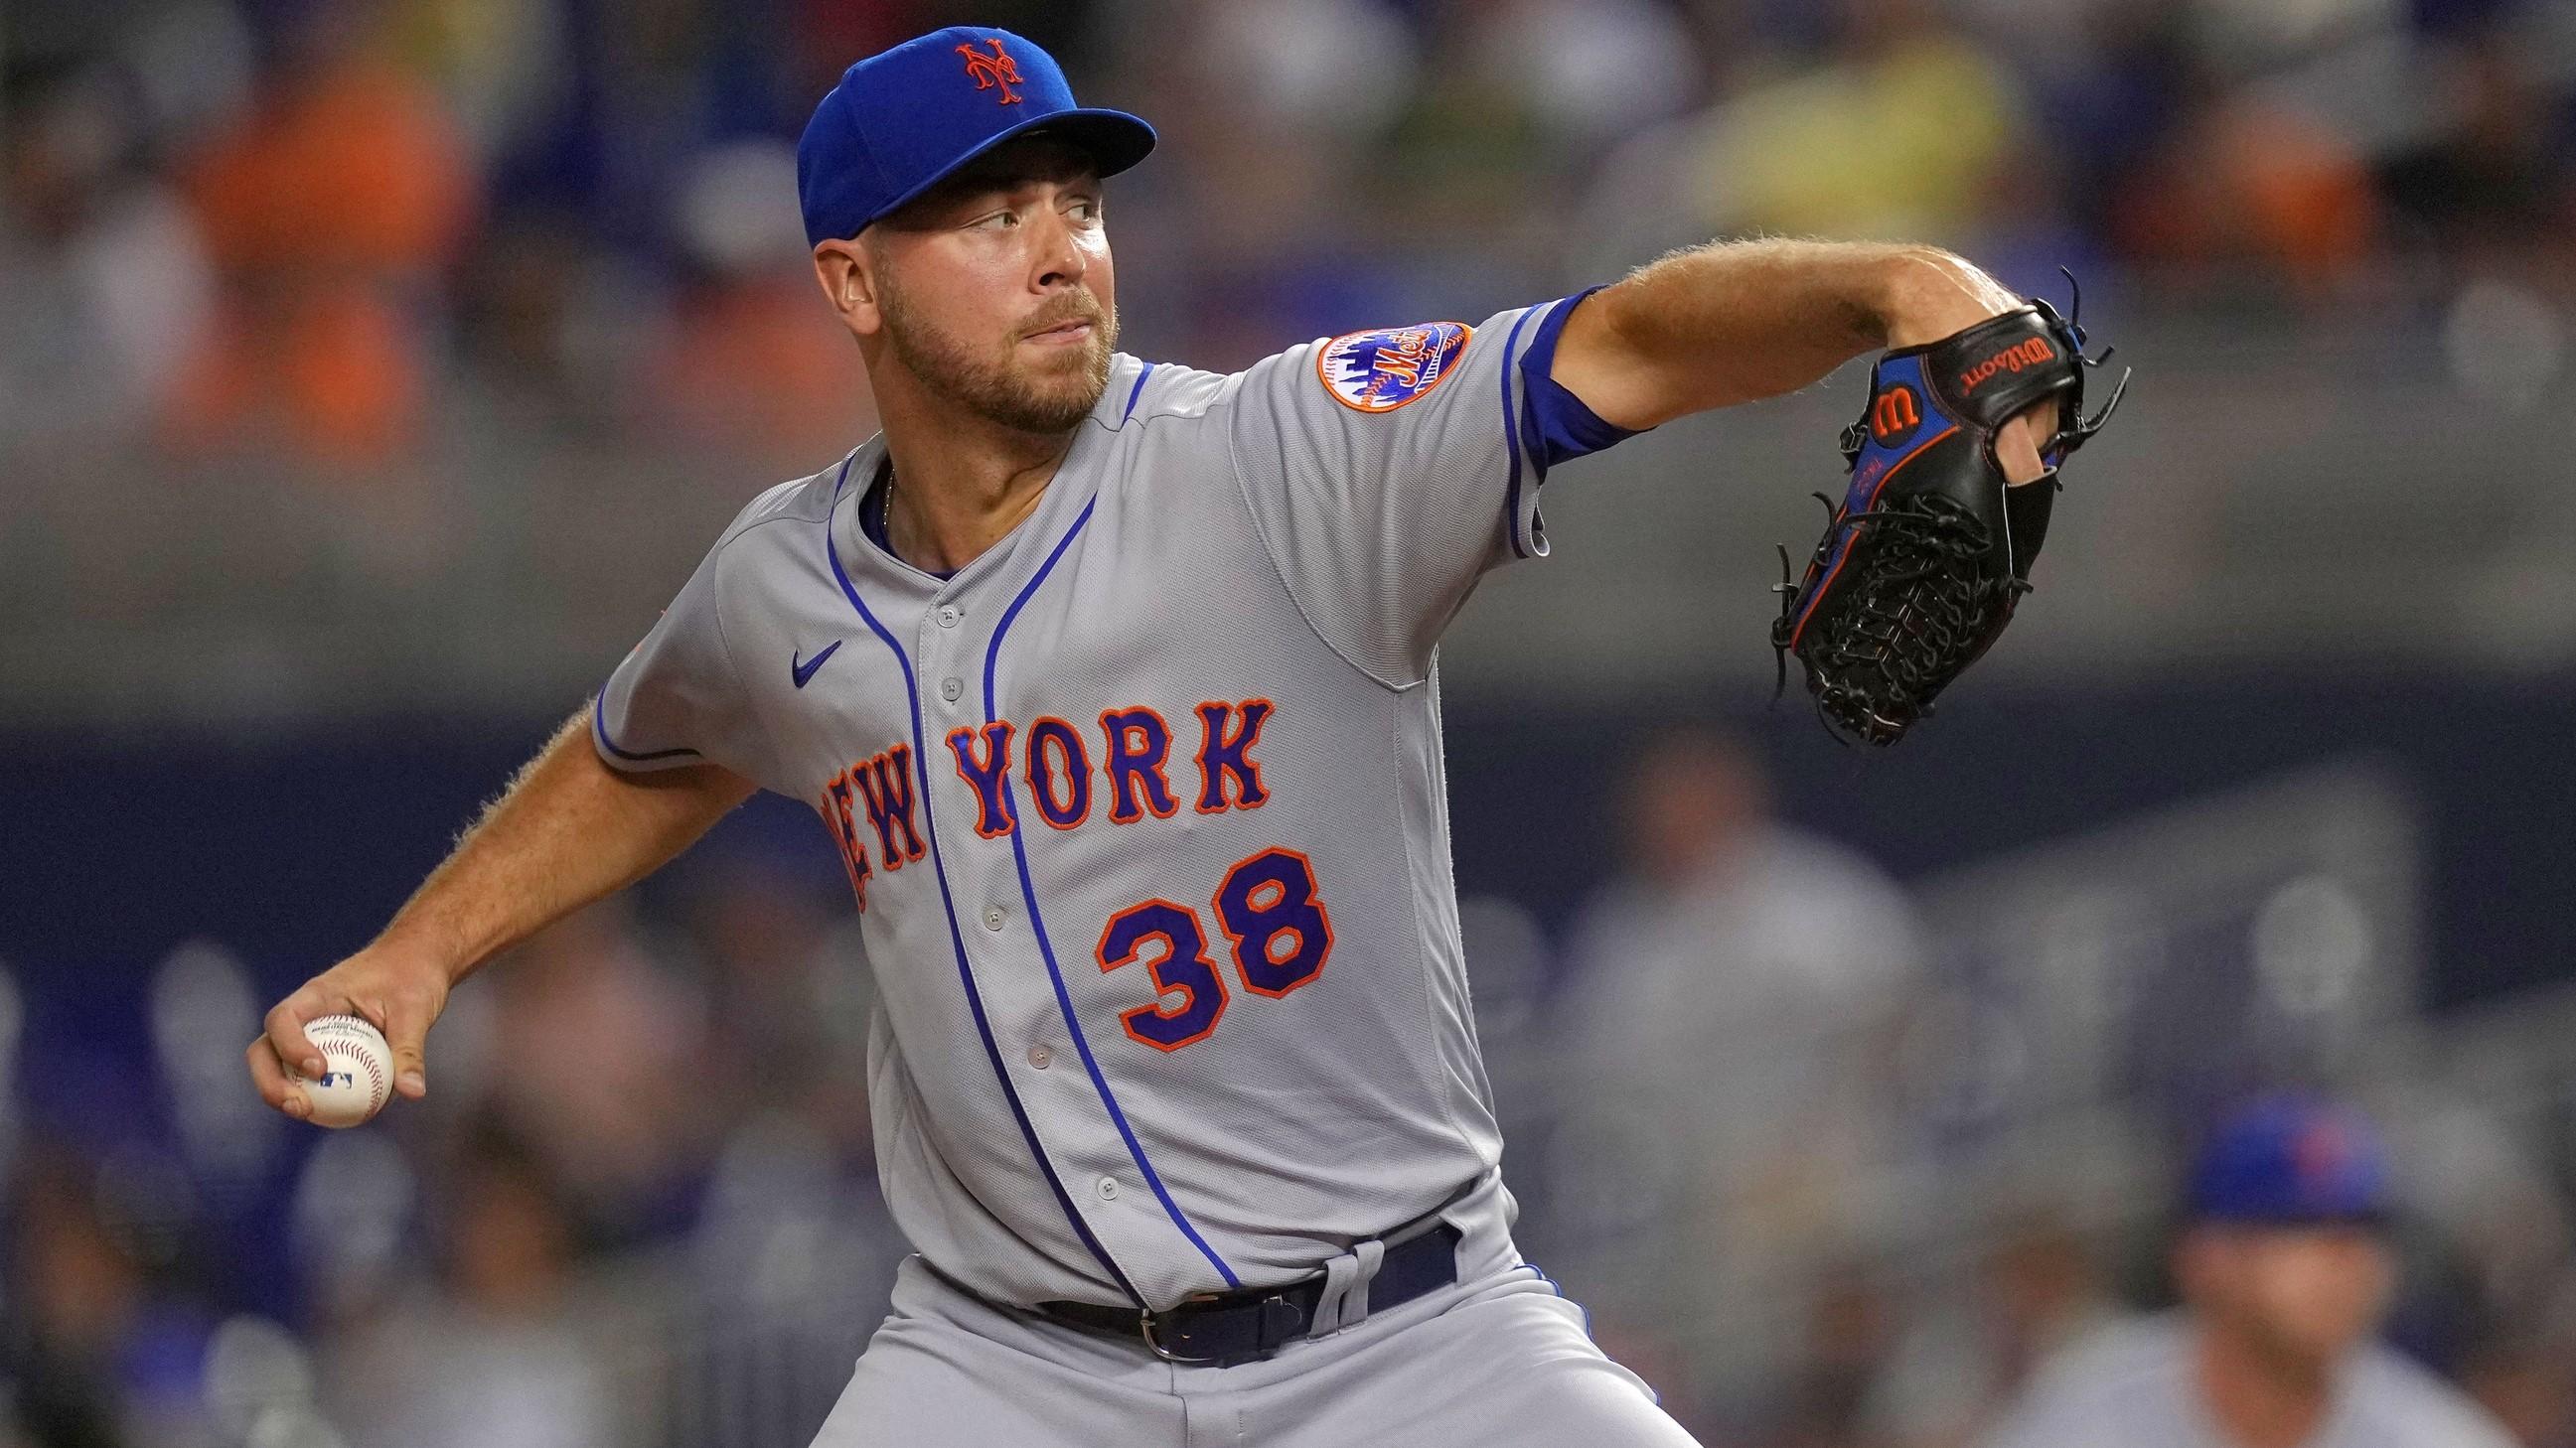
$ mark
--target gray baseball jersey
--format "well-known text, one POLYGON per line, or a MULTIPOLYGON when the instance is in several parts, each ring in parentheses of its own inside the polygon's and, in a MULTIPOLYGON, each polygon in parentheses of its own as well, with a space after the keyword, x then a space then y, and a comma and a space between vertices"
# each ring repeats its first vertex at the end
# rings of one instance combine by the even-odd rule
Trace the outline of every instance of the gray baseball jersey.
POLYGON ((878 993, 870 1063, 879 1168, 897 1224, 938 1267, 993 1299, 1173 1303, 1191 1293, 1282 1281, 1471 1189, 1503 1215, 1498 1134, 1471 1018, 1451 877, 1434 650, 1442 632, 1488 568, 1547 551, 1536 499, 1545 466, 1620 438, 1545 377, 1556 334, 1580 296, 1487 319, 1364 332, 1297 346, 1228 377, 1116 355, 1107 388, 1032 514, 1010 535, 946 580, 907 565, 871 537, 860 510, 887 461, 882 437, 818 476, 772 488, 742 513, 597 700, 596 745, 621 770, 711 760, 819 810, 847 868, 878 993))
MULTIPOLYGON (((2191 1322, 2180 1312, 2108 1327, 2043 1370, 2025 1400, 1988 1443, 1993 1448, 2236 1448, 2212 1417, 2194 1377, 2191 1322)), ((2514 1448, 2507 1432, 2467 1397, 2408 1360, 2375 1343, 2360 1350, 2344 1368, 2325 1420, 2303 1448, 2514 1448)))

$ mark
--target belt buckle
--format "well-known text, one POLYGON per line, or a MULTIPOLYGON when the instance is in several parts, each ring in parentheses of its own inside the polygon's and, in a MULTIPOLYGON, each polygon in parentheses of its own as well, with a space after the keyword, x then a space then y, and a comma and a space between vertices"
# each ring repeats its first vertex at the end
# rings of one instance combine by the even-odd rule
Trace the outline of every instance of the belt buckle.
POLYGON ((1181 1365, 1213 1365, 1220 1359, 1189 1356, 1177 1353, 1165 1347, 1156 1334, 1157 1313, 1150 1309, 1140 1310, 1140 1329, 1144 1342, 1156 1357, 1166 1362, 1181 1365))

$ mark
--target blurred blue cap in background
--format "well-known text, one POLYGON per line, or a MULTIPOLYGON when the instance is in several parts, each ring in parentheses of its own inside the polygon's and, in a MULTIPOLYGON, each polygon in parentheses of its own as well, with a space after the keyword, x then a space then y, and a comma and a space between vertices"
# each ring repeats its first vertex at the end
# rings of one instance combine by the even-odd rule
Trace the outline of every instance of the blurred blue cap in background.
POLYGON ((960 26, 941 29, 857 62, 819 103, 798 144, 799 190, 809 244, 852 236, 1000 143, 1041 129, 1090 151, 1103 177, 1130 168, 1152 151, 1157 135, 1145 121, 1119 110, 1078 107, 1059 64, 1034 42, 1002 29, 960 26))
POLYGON ((2224 1117, 2202 1147, 2190 1188, 2190 1215, 2201 1220, 2283 1224, 2379 1221, 2390 1205, 2386 1148, 2373 1125, 2356 1111, 2312 1097, 2285 1094, 2263 1097, 2240 1107, 2224 1117))

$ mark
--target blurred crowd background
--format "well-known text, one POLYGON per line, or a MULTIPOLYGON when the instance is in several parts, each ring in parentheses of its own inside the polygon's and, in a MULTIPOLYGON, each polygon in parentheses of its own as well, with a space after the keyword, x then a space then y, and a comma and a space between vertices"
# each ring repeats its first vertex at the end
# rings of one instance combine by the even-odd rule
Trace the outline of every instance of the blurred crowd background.
POLYGON ((1554 298, 1685 243, 1755 233, 1930 239, 2066 302, 2140 369, 2122 421, 2079 459, 2022 622, 1929 727, 1884 759, 1836 748, 1792 696, 1770 709, 1773 543, 1807 546, 1857 374, 1757 410, 1673 424, 1552 479, 1553 560, 1497 576, 1444 651, 1459 880, 1526 1248, 1708 1443, 1756 1448, 1954 1448, 1977 1443, 2053 1348, 2163 1302, 2181 1163, 2215 1111, 2260 1087, 2305 1085, 2368 1109, 2395 1143, 2402 1275, 2387 1334, 2542 1448, 2576 1443, 2576 923, 2563 864, 2576 803, 2576 477, 2565 462, 2576 285, 2576 8, 2524 0, 1006 0, 10 0, 0 11, 0 1304, 0 1444, 298 1448, 803 1445, 845 1379, 903 1252, 875 1195, 847 887, 805 810, 763 799, 662 876, 519 949, 460 992, 433 1040, 430 1100, 331 1135, 265 1113, 240 1070, 261 1010, 373 931, 495 786, 604 675, 753 491, 825 465, 874 429, 855 352, 815 301, 793 198, 793 136, 853 58, 955 20, 1013 27, 1065 58, 1085 99, 1146 114, 1163 148, 1110 191, 1125 350, 1223 371, 1306 337, 1554 298))

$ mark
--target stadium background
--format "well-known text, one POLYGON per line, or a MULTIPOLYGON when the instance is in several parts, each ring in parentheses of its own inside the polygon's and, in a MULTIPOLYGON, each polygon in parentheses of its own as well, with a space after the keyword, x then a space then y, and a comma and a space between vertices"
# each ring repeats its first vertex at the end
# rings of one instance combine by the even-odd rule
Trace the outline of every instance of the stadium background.
POLYGON ((463 988, 433 1041, 430 1101, 332 1136, 266 1114, 240 1075, 259 1011, 376 927, 511 767, 594 688, 752 491, 830 460, 872 429, 856 355, 814 302, 791 196, 795 129, 843 63, 937 23, 1002 23, 1056 49, 1087 99, 1147 114, 1164 148, 1111 191, 1126 350, 1226 370, 1299 338, 1548 299, 1689 241, 1755 232, 1938 240, 2061 298, 2060 261, 2083 277, 2085 318, 2141 370, 2122 422, 2081 458, 2022 622, 1927 730, 1884 758, 1837 748, 1793 696, 1770 709, 1773 544, 1811 541, 1858 372, 1760 409, 1677 422, 1552 480, 1553 560, 1493 579, 1444 652, 1460 891, 1529 1253, 1592 1308, 1598 1336, 1715 1445, 1936 1448, 1969 1441, 2043 1346, 2112 1309, 2155 1302, 2176 1160, 2215 1105, 2259 1084, 2310 1083, 2367 1104, 2398 1141, 2408 1273, 2393 1334, 2548 1448, 2576 1444, 2576 925, 2564 866, 2576 799, 2576 496, 2566 462, 2576 297, 2576 12, 2522 0, 1001 0, 978 7, 820 0, 13 0, 0 14, 0 1171, 6 1194, 0 1444, 801 1446, 840 1386, 899 1252, 872 1187, 861 1052, 867 984, 836 964, 847 889, 807 810, 764 798, 635 895, 566 924, 463 988))

